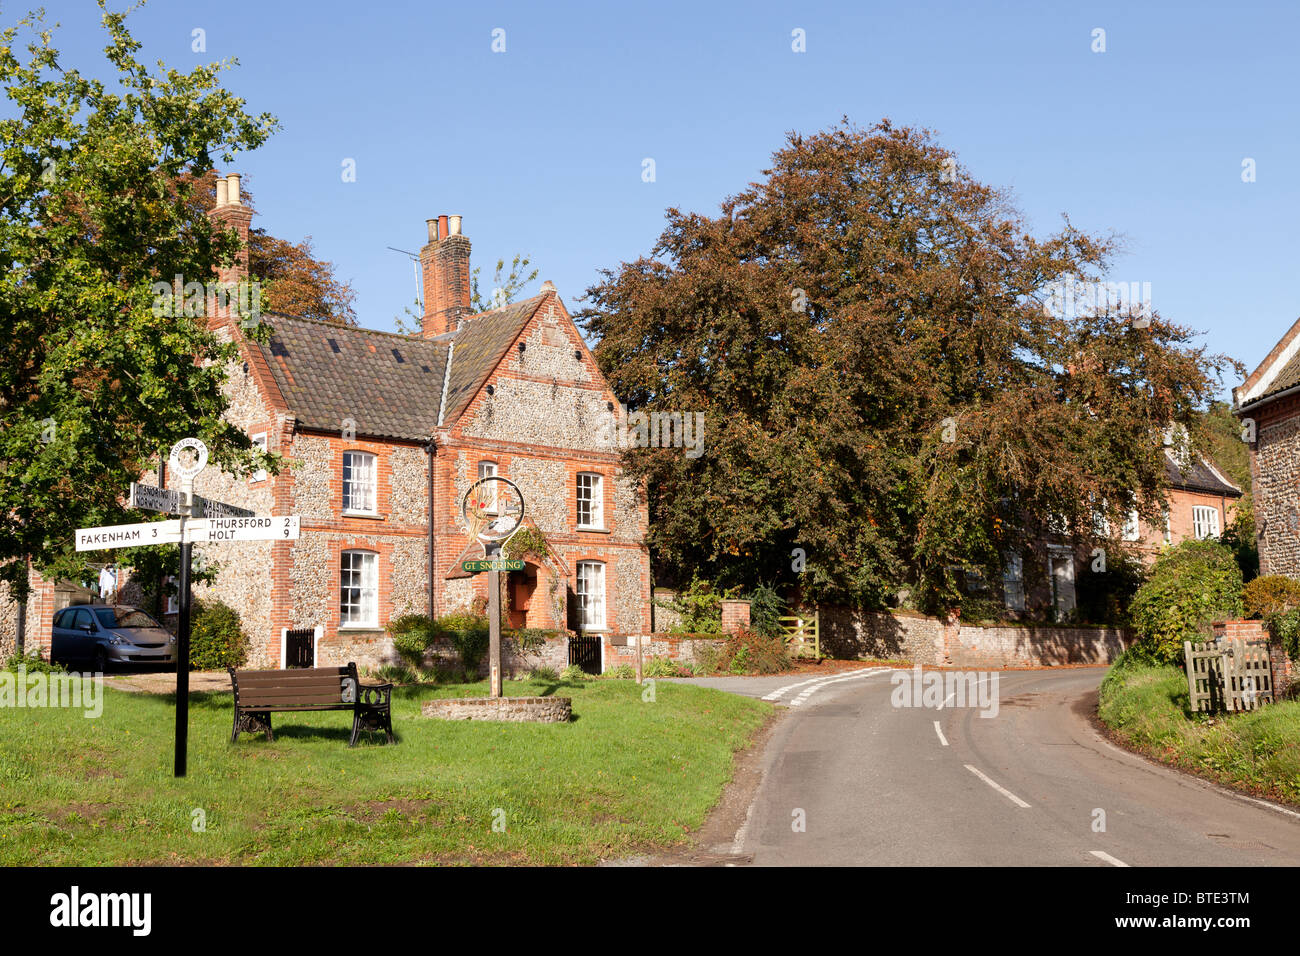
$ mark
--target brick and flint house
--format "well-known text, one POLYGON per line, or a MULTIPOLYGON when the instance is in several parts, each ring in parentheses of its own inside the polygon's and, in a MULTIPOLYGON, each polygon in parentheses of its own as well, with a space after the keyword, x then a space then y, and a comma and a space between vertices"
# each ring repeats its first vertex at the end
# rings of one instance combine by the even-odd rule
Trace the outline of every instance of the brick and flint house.
MULTIPOLYGON (((238 610, 251 641, 250 666, 274 668, 288 664, 286 632, 313 629, 308 652, 317 664, 375 664, 394 659, 385 624, 404 613, 444 613, 470 607, 487 596, 487 576, 464 573, 461 560, 482 557, 482 546, 468 539, 458 511, 461 496, 477 478, 494 474, 513 480, 526 500, 525 528, 544 537, 546 554, 527 553, 525 570, 502 575, 506 626, 621 634, 649 633, 651 620, 646 505, 638 487, 622 475, 610 425, 622 411, 553 285, 546 281, 538 295, 480 314, 471 314, 470 240, 460 231, 460 216, 427 220, 428 242, 420 251, 424 300, 420 334, 405 335, 280 315, 261 316, 272 328, 266 345, 248 340, 228 313, 212 323, 241 342, 242 361, 228 369, 229 418, 259 444, 284 456, 282 473, 236 477, 209 467, 195 480, 196 493, 265 514, 301 516, 300 540, 195 545, 196 558, 220 567, 215 583, 196 589, 196 597, 217 597, 238 610)), ((58 604, 53 585, 38 581, 29 606, 28 646, 49 647, 49 619, 58 604)), ((213 217, 247 238, 252 210, 239 202, 238 177, 222 180, 213 217)), ((248 277, 245 258, 219 276, 224 283, 248 277)))
MULTIPOLYGON (((1235 485, 1203 455, 1183 461, 1167 446, 1163 454, 1168 484, 1163 521, 1153 524, 1131 510, 1118 530, 1118 537, 1132 554, 1150 566, 1164 547, 1189 539, 1219 538, 1231 522, 1243 490, 1235 485)), ((1007 554, 1002 581, 1003 607, 1018 614, 1037 609, 1058 620, 1067 619, 1078 606, 1077 584, 1096 559, 1094 548, 1071 544, 1065 535, 1049 535, 1034 543, 1029 555, 1007 554)), ((1098 515, 1098 531, 1102 537, 1111 537, 1110 521, 1098 515)))
POLYGON ((1256 529, 1261 575, 1279 574, 1300 578, 1300 320, 1297 320, 1243 384, 1234 389, 1234 412, 1241 419, 1243 439, 1249 442, 1256 529))

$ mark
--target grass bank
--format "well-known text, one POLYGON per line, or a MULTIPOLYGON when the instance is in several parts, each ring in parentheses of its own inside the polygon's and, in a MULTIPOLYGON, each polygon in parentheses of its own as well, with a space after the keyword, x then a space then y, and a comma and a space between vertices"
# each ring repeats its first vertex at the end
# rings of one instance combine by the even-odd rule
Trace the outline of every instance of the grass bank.
POLYGON ((1177 667, 1156 667, 1131 663, 1122 658, 1109 671, 1100 688, 1098 717, 1123 743, 1148 756, 1231 787, 1293 805, 1300 805, 1300 701, 1291 700, 1264 706, 1257 711, 1228 715, 1191 715, 1185 673, 1177 667))
POLYGON ((507 695, 557 694, 572 697, 574 720, 568 725, 441 721, 420 717, 420 703, 435 697, 483 695, 487 684, 398 688, 393 698, 394 745, 385 745, 380 734, 349 750, 350 714, 274 714, 275 742, 244 734, 236 745, 229 744, 232 704, 229 692, 192 695, 188 778, 171 777, 174 696, 106 691, 102 717, 88 720, 77 710, 0 708, 0 865, 483 863, 522 864, 591 864, 601 859, 680 843, 700 824, 730 777, 734 751, 746 745, 772 708, 762 702, 697 687, 657 683, 650 703, 635 684, 617 681, 506 683, 507 695))

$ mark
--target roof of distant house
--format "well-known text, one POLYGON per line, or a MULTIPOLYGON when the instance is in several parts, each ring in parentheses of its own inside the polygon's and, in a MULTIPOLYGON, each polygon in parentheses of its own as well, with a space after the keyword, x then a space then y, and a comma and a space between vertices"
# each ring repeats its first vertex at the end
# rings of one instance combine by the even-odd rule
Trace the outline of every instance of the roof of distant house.
POLYGON ((1203 492, 1231 497, 1242 497, 1243 491, 1229 480, 1204 457, 1199 457, 1181 465, 1170 450, 1166 449, 1166 469, 1170 482, 1174 487, 1186 490, 1203 492))
POLYGON ((282 315, 267 316, 272 331, 266 344, 249 343, 259 349, 299 428, 337 432, 350 423, 356 435, 425 441, 440 424, 451 425, 460 416, 543 301, 545 294, 465 319, 458 330, 430 339, 282 315))

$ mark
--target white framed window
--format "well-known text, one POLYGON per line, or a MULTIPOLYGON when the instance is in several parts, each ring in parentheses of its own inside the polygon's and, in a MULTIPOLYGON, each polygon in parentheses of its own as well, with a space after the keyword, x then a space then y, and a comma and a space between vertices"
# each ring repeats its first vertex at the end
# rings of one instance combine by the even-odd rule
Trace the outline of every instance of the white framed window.
MULTIPOLYGON (((486 512, 496 514, 498 510, 498 483, 492 482, 478 489, 476 494, 486 502, 486 512)), ((477 475, 478 479, 497 476, 498 472, 498 466, 496 462, 490 461, 480 461, 477 467, 477 475)))
MULTIPOLYGON (((264 452, 267 450, 268 442, 267 433, 262 432, 250 436, 251 443, 256 448, 264 452)), ((253 472, 250 478, 250 482, 258 482, 265 481, 267 477, 267 473, 265 469, 259 468, 253 472)))
POLYGON ((1140 521, 1138 513, 1136 509, 1130 511, 1126 517, 1123 527, 1122 536, 1124 541, 1133 542, 1140 540, 1141 534, 1140 521))
POLYGON ((1164 518, 1163 539, 1165 544, 1170 544, 1172 540, 1172 535, 1171 512, 1167 506, 1164 511, 1164 518))
POLYGON ((603 528, 603 484, 601 475, 593 473, 578 473, 577 478, 577 523, 580 528, 603 528))
POLYGON ((166 593, 167 589, 176 584, 176 577, 168 575, 164 577, 164 590, 166 594, 165 607, 165 614, 170 615, 179 613, 179 592, 166 593))
POLYGON ((1005 552, 1004 557, 1003 576, 1004 606, 1011 610, 1024 611, 1025 607, 1025 598, 1022 555, 1014 552, 1005 552))
POLYGON ((605 564, 594 561, 584 561, 577 564, 577 595, 581 625, 584 630, 604 630, 606 625, 605 610, 605 564))
POLYGON ((378 627, 378 593, 377 554, 365 551, 346 550, 341 553, 340 570, 340 627, 378 627))
POLYGON ((1197 540, 1219 536, 1219 514, 1217 508, 1208 506, 1193 506, 1193 530, 1194 536, 1197 540))
POLYGON ((343 491, 342 508, 344 512, 374 514, 376 510, 376 462, 375 455, 363 452, 350 451, 343 454, 343 491))

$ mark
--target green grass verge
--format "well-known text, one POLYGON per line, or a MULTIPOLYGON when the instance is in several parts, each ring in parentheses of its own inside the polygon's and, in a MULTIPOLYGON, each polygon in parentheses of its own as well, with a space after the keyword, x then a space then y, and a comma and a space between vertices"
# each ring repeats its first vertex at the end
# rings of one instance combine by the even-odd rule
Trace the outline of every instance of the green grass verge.
POLYGON ((1151 757, 1234 788, 1300 806, 1300 701, 1290 700, 1266 705, 1255 711, 1229 715, 1190 715, 1187 681, 1182 669, 1170 666, 1159 667, 1127 662, 1122 657, 1110 670, 1100 686, 1098 717, 1127 745, 1151 757))
POLYGON ((0 708, 0 865, 483 863, 524 864, 586 864, 631 852, 680 843, 701 824, 732 774, 733 753, 747 744, 773 708, 766 703, 698 687, 656 683, 653 702, 644 702, 640 686, 616 681, 562 683, 520 681, 506 683, 507 695, 557 694, 572 697, 574 720, 566 725, 444 721, 420 717, 420 702, 436 697, 485 695, 486 684, 398 688, 393 699, 394 746, 377 734, 349 750, 350 714, 274 714, 275 742, 247 735, 230 745, 231 694, 192 694, 188 777, 172 778, 173 697, 107 690, 100 719, 67 709, 0 708), (196 809, 206 816, 206 831, 193 831, 196 809))

